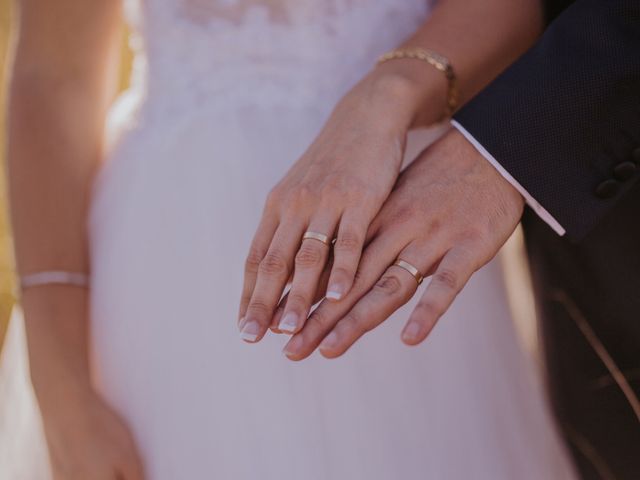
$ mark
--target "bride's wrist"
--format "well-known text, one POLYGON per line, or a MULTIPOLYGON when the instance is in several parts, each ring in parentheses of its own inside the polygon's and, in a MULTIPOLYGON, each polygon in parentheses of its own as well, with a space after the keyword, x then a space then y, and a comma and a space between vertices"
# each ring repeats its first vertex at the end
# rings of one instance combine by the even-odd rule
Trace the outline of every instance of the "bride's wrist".
POLYGON ((92 390, 88 360, 87 337, 88 293, 86 289, 63 285, 47 285, 23 290, 21 301, 27 332, 31 381, 39 403, 53 407, 68 396, 77 397, 92 390))
POLYGON ((427 126, 442 120, 447 108, 447 80, 443 73, 423 62, 412 59, 398 59, 379 64, 370 72, 369 77, 376 95, 381 99, 386 102, 408 123, 407 128, 427 126))
POLYGON ((76 410, 81 409, 85 406, 90 404, 94 401, 96 394, 94 387, 83 377, 79 377, 65 376, 65 378, 59 378, 57 384, 37 387, 34 386, 34 391, 42 417, 46 421, 53 421, 62 419, 76 410))

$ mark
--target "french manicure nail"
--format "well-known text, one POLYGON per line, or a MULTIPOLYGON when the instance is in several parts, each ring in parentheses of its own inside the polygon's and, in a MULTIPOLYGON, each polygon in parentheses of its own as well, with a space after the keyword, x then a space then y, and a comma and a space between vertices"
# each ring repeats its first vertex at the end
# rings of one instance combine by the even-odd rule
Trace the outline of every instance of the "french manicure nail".
POLYGON ((334 333, 333 331, 327 335, 320 345, 319 349, 331 349, 335 347, 337 345, 338 341, 338 336, 335 331, 334 333))
POLYGON ((278 329, 285 332, 293 332, 296 330, 298 323, 298 316, 293 312, 289 312, 283 317, 278 326, 278 329))
POLYGON ((249 342, 255 342, 258 337, 261 330, 261 327, 259 323, 253 320, 249 320, 244 326, 241 331, 240 336, 242 340, 249 342))
POLYGON ((294 355, 297 354, 302 346, 302 338, 299 336, 293 336, 290 340, 285 346, 282 353, 286 356, 294 355))
POLYGON ((334 285, 330 285, 326 293, 326 298, 333 300, 339 300, 341 299, 343 294, 342 291, 343 290, 341 286, 336 284, 332 284, 334 285))
POLYGON ((420 324, 416 322, 412 322, 407 325, 402 334, 403 340, 408 341, 412 341, 416 339, 420 331, 420 324))

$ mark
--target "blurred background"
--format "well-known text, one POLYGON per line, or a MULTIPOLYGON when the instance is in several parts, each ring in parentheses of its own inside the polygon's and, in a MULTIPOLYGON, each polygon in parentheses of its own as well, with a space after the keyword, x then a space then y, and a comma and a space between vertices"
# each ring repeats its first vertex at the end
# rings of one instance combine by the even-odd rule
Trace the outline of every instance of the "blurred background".
POLYGON ((3 72, 0 91, 0 110, 2 114, 0 118, 0 158, 3 167, 0 171, 0 346, 3 340, 9 316, 15 299, 13 291, 14 287, 13 260, 11 252, 10 230, 8 224, 8 217, 6 197, 7 189, 5 175, 5 124, 5 103, 6 97, 7 57, 10 32, 11 7, 10 0, 0 0, 0 65, 3 72))

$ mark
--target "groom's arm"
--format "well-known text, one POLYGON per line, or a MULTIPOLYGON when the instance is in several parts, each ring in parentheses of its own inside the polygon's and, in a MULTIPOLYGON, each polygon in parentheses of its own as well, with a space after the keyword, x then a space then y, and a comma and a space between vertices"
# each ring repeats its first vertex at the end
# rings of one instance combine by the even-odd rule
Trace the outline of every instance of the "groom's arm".
POLYGON ((640 0, 579 0, 568 8, 550 25, 537 45, 504 72, 488 87, 467 104, 455 117, 454 124, 473 141, 485 156, 498 163, 503 175, 521 190, 538 213, 559 232, 565 230, 571 238, 581 238, 615 205, 617 201, 640 177, 640 0))

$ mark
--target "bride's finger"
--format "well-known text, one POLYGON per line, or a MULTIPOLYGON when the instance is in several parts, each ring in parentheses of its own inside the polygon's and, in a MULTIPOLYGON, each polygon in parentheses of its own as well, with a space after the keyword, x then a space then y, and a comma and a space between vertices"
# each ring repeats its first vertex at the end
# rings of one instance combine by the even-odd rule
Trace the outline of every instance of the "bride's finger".
POLYGON ((331 242, 339 214, 338 212, 331 212, 327 209, 323 209, 322 216, 313 219, 306 231, 312 237, 303 239, 294 261, 294 275, 284 314, 278 326, 278 330, 289 333, 293 333, 301 328, 307 317, 317 291, 319 279, 328 261, 331 248, 331 242))
POLYGON ((457 295, 468 281, 471 276, 477 269, 478 262, 472 248, 458 246, 451 249, 443 258, 433 276, 425 292, 412 313, 402 333, 402 340, 409 345, 415 345, 423 341, 428 335, 439 319, 448 309, 457 295))
POLYGON ((282 352, 291 360, 302 360, 311 354, 339 319, 345 316, 357 301, 372 287, 388 266, 395 258, 396 253, 404 247, 404 240, 396 235, 388 234, 375 238, 365 250, 356 274, 353 286, 343 299, 338 302, 323 300, 315 311, 308 318, 303 329, 295 335, 291 339, 282 352))
POLYGON ((339 226, 337 238, 333 247, 334 255, 334 263, 329 280, 326 297, 331 300, 339 300, 351 289, 364 246, 368 225, 368 219, 359 218, 347 211, 343 216, 339 226))
MULTIPOLYGON (((311 303, 313 306, 324 298, 324 292, 325 292, 330 271, 331 261, 331 259, 323 271, 318 282, 318 286, 311 303)), ((274 315, 270 328, 273 333, 289 333, 287 332, 283 332, 278 329, 278 326, 283 315, 286 305, 288 299, 289 293, 287 292, 280 301, 274 315)))
POLYGON ((260 264, 265 256, 278 225, 278 218, 274 215, 264 213, 253 239, 247 256, 245 262, 243 286, 238 317, 238 326, 246 314, 246 310, 254 290, 260 264))
MULTIPOLYGON (((326 289, 326 275, 322 283, 321 278, 326 269, 329 260, 331 244, 322 242, 316 239, 310 238, 304 240, 295 258, 293 279, 290 290, 287 295, 288 299, 284 308, 284 313, 278 322, 278 332, 293 333, 299 330, 304 324, 319 292, 319 285, 323 283, 326 289)), ((333 232, 333 227, 323 229, 316 227, 310 227, 309 231, 323 230, 333 232)), ((331 234, 326 237, 331 239, 331 234)))
POLYGON ((254 289, 245 314, 244 320, 241 320, 241 339, 251 343, 259 341, 267 330, 272 320, 274 313, 292 269, 293 258, 299 246, 305 224, 298 220, 280 224, 275 234, 267 252, 259 265, 254 289))
POLYGON ((276 310, 269 328, 274 333, 278 334, 283 333, 278 328, 279 323, 282 318, 286 305, 288 298, 288 293, 286 293, 280 301, 276 310))
POLYGON ((397 258, 403 262, 401 266, 396 265, 394 261, 366 295, 362 297, 354 307, 337 323, 320 344, 319 349, 323 356, 330 358, 335 358, 343 354, 362 336, 382 323, 398 309, 409 301, 417 291, 424 274, 442 255, 435 244, 433 242, 423 245, 411 244, 398 254, 397 258))

